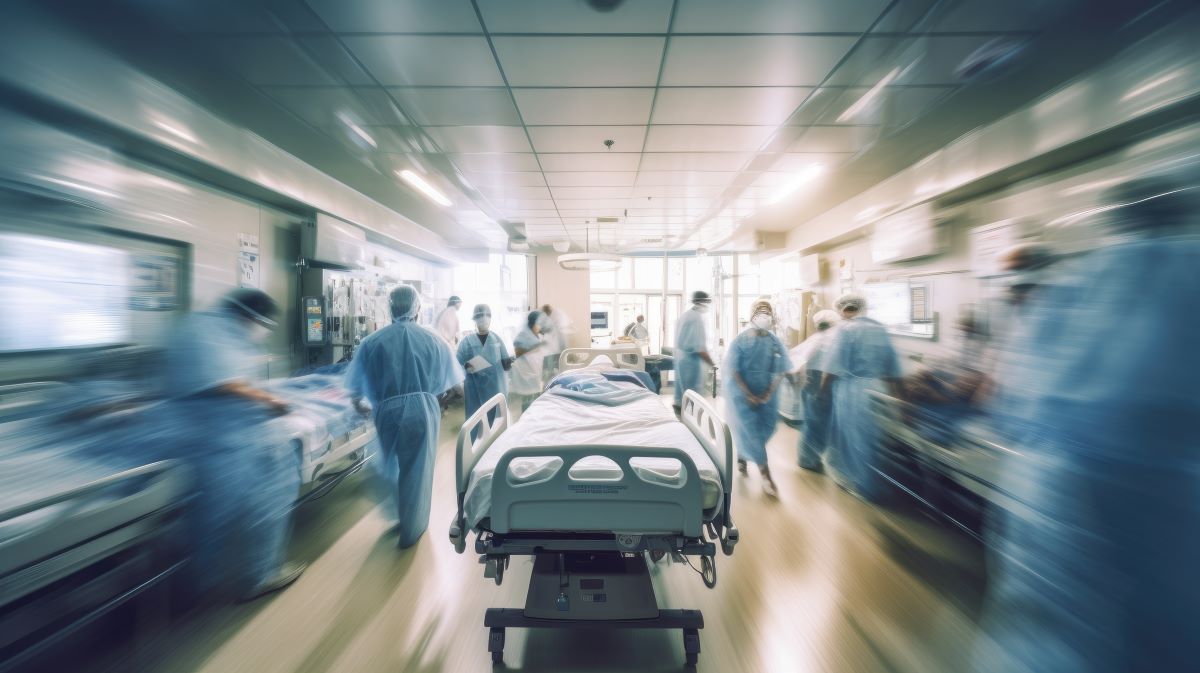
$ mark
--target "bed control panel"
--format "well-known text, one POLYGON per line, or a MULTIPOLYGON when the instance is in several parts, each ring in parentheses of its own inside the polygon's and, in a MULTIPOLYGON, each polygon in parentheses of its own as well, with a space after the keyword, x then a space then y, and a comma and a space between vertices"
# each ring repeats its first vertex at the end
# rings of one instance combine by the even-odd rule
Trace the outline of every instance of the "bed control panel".
POLYGON ((524 613, 526 617, 552 619, 612 620, 649 619, 658 617, 658 610, 643 554, 628 555, 615 552, 573 552, 558 554, 539 554, 535 561, 524 613))

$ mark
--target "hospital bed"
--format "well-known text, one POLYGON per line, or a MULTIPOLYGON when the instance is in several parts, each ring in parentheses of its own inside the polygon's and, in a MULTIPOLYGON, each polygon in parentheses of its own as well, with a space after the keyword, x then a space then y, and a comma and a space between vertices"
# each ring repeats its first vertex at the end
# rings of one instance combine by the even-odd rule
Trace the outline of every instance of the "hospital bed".
POLYGON ((974 415, 950 421, 915 405, 878 391, 871 391, 872 411, 885 437, 881 460, 874 468, 881 476, 917 501, 981 542, 981 527, 986 509, 994 508, 1015 509, 1018 501, 1002 487, 1001 477, 1006 461, 1019 460, 1020 455, 1000 442, 983 415, 974 415))
POLYGON ((89 419, 87 410, 60 404, 70 390, 63 384, 49 382, 0 387, 0 671, 24 669, 73 635, 87 629, 118 608, 139 598, 138 608, 157 607, 143 600, 164 592, 151 592, 179 569, 183 561, 174 543, 189 481, 186 467, 169 461, 141 465, 121 457, 101 458, 69 438, 75 433, 53 431, 65 424, 105 424, 104 412, 89 419), (65 421, 63 413, 69 410, 73 420, 65 421))
POLYGON ((487 576, 500 584, 512 555, 533 555, 534 566, 525 609, 488 609, 485 619, 493 661, 501 662, 506 628, 559 628, 583 625, 623 628, 680 629, 683 634, 686 661, 694 665, 700 652, 698 630, 704 626, 700 611, 658 609, 646 561, 668 554, 691 565, 690 557, 698 557, 704 584, 716 586, 716 550, 732 555, 739 536, 730 511, 733 461, 731 433, 706 401, 689 391, 678 421, 657 395, 633 382, 600 383, 598 378, 643 371, 643 355, 636 349, 566 349, 560 357, 561 372, 516 423, 511 423, 505 398, 497 394, 467 420, 459 434, 456 458, 457 511, 449 532, 452 544, 462 554, 469 531, 476 532, 475 547, 487 576), (594 401, 589 386, 599 391, 594 401))

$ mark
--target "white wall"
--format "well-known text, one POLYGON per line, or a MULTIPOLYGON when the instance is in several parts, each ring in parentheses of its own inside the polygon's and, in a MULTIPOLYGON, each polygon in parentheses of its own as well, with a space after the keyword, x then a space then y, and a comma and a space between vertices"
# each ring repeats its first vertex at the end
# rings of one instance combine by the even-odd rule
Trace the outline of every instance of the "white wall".
POLYGON ((531 305, 536 308, 548 303, 555 311, 562 310, 571 320, 574 328, 568 343, 570 347, 586 348, 590 346, 590 274, 586 271, 568 271, 561 268, 557 261, 558 253, 542 253, 535 256, 536 283, 531 294, 531 305))

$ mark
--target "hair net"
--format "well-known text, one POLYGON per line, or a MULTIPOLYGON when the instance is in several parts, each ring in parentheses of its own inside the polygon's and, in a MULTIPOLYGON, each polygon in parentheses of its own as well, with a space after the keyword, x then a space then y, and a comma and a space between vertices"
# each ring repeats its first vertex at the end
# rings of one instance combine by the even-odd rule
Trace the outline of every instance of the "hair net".
POLYGON ((814 325, 821 329, 823 324, 827 328, 840 321, 840 316, 836 311, 829 309, 824 309, 815 313, 812 318, 814 325))
POLYGON ((472 319, 476 319, 483 316, 491 316, 491 310, 488 304, 476 304, 472 313, 472 319))
POLYGON ((848 309, 853 311, 860 312, 866 308, 866 298, 860 294, 854 293, 846 293, 837 299, 834 306, 839 313, 848 309))
POLYGON ((691 300, 693 304, 707 304, 711 303, 711 299, 707 292, 701 291, 695 291, 692 295, 691 300))
POLYGON ((273 328, 277 325, 273 318, 278 313, 278 304, 269 296, 260 290, 249 288, 238 288, 228 293, 224 299, 224 304, 244 317, 268 328, 273 328))
POLYGON ((448 306, 456 303, 460 304, 463 302, 459 296, 454 295, 448 298, 448 306))
POLYGON ((763 300, 759 300, 752 303, 751 316, 757 315, 761 313, 765 313, 773 316, 774 314, 773 308, 769 301, 763 300))
POLYGON ((530 311, 527 317, 527 327, 531 329, 539 322, 543 314, 540 311, 534 310, 530 311))
POLYGON ((1008 247, 999 254, 1003 270, 1013 272, 1039 269, 1054 261, 1054 254, 1049 247, 1041 243, 1033 242, 1025 242, 1008 247))
POLYGON ((405 284, 394 288, 390 294, 390 306, 393 319, 414 319, 419 311, 420 305, 419 295, 413 286, 405 284))

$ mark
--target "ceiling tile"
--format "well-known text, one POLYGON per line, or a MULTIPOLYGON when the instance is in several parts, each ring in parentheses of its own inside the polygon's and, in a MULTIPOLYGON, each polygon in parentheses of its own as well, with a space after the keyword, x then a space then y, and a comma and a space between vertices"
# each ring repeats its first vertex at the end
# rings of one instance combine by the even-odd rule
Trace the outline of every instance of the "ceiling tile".
POLYGON ((715 171, 726 172, 740 170, 753 157, 752 153, 729 152, 723 153, 698 153, 694 152, 674 153, 656 153, 648 152, 642 156, 641 171, 715 171))
POLYGON ((859 152, 878 138, 880 131, 875 127, 829 126, 815 126, 809 128, 788 148, 789 152, 809 152, 826 153, 859 152))
POLYGON ((635 172, 549 172, 545 174, 546 182, 553 187, 576 187, 593 186, 597 187, 632 186, 637 175, 635 172))
POLYGON ((526 218, 520 221, 528 227, 537 227, 549 225, 558 228, 560 232, 563 223, 560 217, 543 217, 541 218, 526 218))
POLYGON ((469 183, 479 189, 487 187, 504 186, 515 187, 538 186, 545 186, 545 180, 542 173, 534 171, 526 172, 493 173, 483 172, 472 172, 463 174, 469 183))
POLYGON ((887 0, 747 0, 680 0, 674 24, 674 32, 723 32, 780 33, 861 32, 866 30, 888 4, 887 0))
POLYGON ((834 73, 828 85, 856 85, 873 86, 895 69, 904 73, 894 80, 895 84, 914 85, 958 85, 963 82, 954 72, 964 60, 977 49, 995 39, 995 36, 924 36, 917 38, 903 38, 870 36, 864 39, 860 46, 834 73))
POLYGON ((525 123, 531 125, 576 125, 585 124, 608 125, 645 124, 649 118, 655 90, 647 88, 636 89, 626 88, 601 88, 597 89, 514 89, 513 92, 525 123))
POLYGON ((721 88, 665 88, 660 90, 654 105, 653 123, 658 124, 721 124, 776 125, 783 123, 813 89, 809 88, 757 87, 721 88))
POLYGON ((511 212, 534 210, 555 210, 555 204, 553 200, 547 199, 509 199, 492 201, 495 206, 507 214, 511 212))
POLYGON ((662 86, 813 86, 819 84, 832 68, 854 43, 854 38, 819 36, 714 36, 694 37, 680 36, 672 39, 663 71, 662 86))
POLYGON ((401 103, 417 124, 429 125, 521 125, 521 120, 507 90, 503 88, 393 88, 389 90, 401 103))
POLYGON ((550 192, 545 186, 525 186, 494 185, 490 186, 477 187, 479 191, 491 200, 506 201, 540 199, 552 199, 550 192))
POLYGON ((611 213, 620 213, 629 206, 629 199, 616 198, 572 199, 556 199, 555 202, 560 212, 586 210, 599 210, 611 213))
POLYGON ((651 126, 646 140, 645 151, 650 152, 674 152, 697 151, 722 152, 751 151, 757 150, 774 130, 773 126, 694 126, 651 126))
POLYGON ((1059 14, 1074 7, 1071 3, 1048 2, 1044 0, 1010 0, 1004 3, 986 2, 978 0, 971 0, 948 6, 948 11, 940 13, 934 20, 930 28, 941 32, 964 31, 1007 31, 1038 30, 1054 19, 1059 14))
POLYGON ((724 185, 648 185, 634 187, 632 196, 636 198, 650 196, 656 199, 664 198, 687 197, 712 198, 721 193, 724 189, 724 185))
POLYGON ((545 152, 585 152, 603 149, 605 139, 615 140, 614 149, 632 152, 641 150, 646 131, 645 126, 544 126, 528 128, 535 149, 539 154, 545 152))
POLYGON ((488 172, 508 172, 539 171, 540 169, 535 155, 531 153, 482 154, 448 154, 447 157, 462 171, 471 173, 488 172))
POLYGON ((323 127, 345 124, 348 120, 361 126, 385 126, 404 125, 406 121, 382 89, 356 89, 348 87, 263 87, 264 93, 298 116, 314 126, 323 127))
POLYGON ((551 187, 556 202, 560 203, 564 201, 584 199, 621 199, 628 198, 633 190, 632 186, 606 187, 584 186, 586 187, 551 187))
POLYGON ((441 127, 425 127, 425 131, 438 143, 443 151, 458 153, 486 153, 529 152, 530 148, 524 131, 521 127, 501 126, 445 126, 441 127))
POLYGON ((454 86, 499 86, 503 83, 486 39, 482 37, 458 36, 373 35, 344 37, 346 44, 383 86, 414 86, 431 85, 454 86))
POLYGON ((479 0, 478 5, 490 33, 537 33, 541 32, 560 33, 663 33, 667 32, 672 0, 642 0, 627 2, 607 11, 599 11, 592 9, 582 2, 566 2, 562 0, 479 0))
POLYGON ((498 37, 493 40, 501 64, 511 86, 655 86, 665 39, 654 37, 625 37, 498 37))
POLYGON ((631 172, 637 170, 640 155, 635 152, 593 152, 591 153, 543 153, 538 155, 542 168, 548 172, 591 171, 618 171, 631 172))
POLYGON ((861 125, 870 125, 890 127, 904 127, 932 109, 941 98, 955 89, 951 87, 886 87, 874 96, 870 104, 859 111, 851 118, 842 121, 840 116, 871 90, 865 87, 855 87, 841 90, 841 94, 826 107, 824 111, 817 119, 816 124, 851 123, 861 125))
POLYGON ((804 169, 813 164, 819 164, 829 169, 834 168, 849 161, 854 155, 853 153, 832 154, 828 153, 788 153, 780 156, 773 166, 773 170, 782 171, 796 171, 804 169))
POLYGON ((635 184, 639 186, 666 185, 723 185, 727 184, 736 176, 736 172, 661 171, 643 171, 639 173, 635 184))
POLYGON ((480 24, 469 0, 410 0, 387 2, 375 0, 307 0, 309 4, 333 32, 401 32, 410 33, 433 32, 481 32, 480 24))

